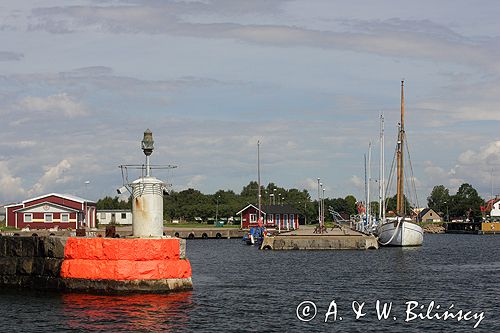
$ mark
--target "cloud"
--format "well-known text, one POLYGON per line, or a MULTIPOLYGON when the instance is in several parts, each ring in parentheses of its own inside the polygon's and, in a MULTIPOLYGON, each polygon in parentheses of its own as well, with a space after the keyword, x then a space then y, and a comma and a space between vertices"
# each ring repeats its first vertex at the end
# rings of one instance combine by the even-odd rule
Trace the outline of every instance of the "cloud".
POLYGON ((478 165, 491 166, 500 166, 500 141, 493 141, 487 145, 480 148, 477 152, 473 150, 468 150, 462 153, 458 158, 458 162, 462 165, 467 165, 477 167, 478 165))
POLYGON ((18 61, 23 59, 24 58, 24 54, 15 52, 1 51, 0 52, 0 61, 18 61))
POLYGON ((68 160, 64 159, 54 166, 45 168, 45 173, 38 181, 28 192, 29 195, 35 195, 40 194, 54 186, 54 184, 63 183, 67 182, 71 178, 64 175, 65 172, 71 169, 71 164, 68 160))
POLYGON ((457 121, 476 121, 487 120, 500 121, 498 86, 500 86, 500 80, 495 77, 490 77, 483 79, 478 82, 472 75, 466 75, 458 78, 450 78, 450 83, 436 91, 433 96, 429 96, 421 99, 414 104, 415 108, 432 123, 426 125, 434 127, 447 126, 457 121))
POLYGON ((492 172, 498 172, 500 165, 500 141, 494 141, 476 150, 467 150, 461 153, 458 157, 455 165, 447 170, 441 167, 435 165, 431 162, 427 161, 425 166, 426 184, 433 186, 437 184, 442 184, 450 188, 450 192, 454 193, 460 185, 467 182, 475 186, 482 196, 486 198, 490 196, 491 188, 492 172))
POLYGON ((198 174, 191 177, 186 186, 188 187, 186 188, 195 188, 199 187, 201 183, 207 179, 208 178, 204 175, 202 175, 198 174))
POLYGON ((364 186, 364 181, 359 177, 355 175, 353 175, 349 180, 349 181, 355 188, 359 189, 363 189, 365 185, 364 186))
MULTIPOLYGON (((166 34, 191 37, 232 39, 265 45, 286 47, 293 46, 303 46, 364 52, 386 56, 404 57, 457 63, 481 67, 485 69, 500 72, 500 66, 497 61, 497 52, 491 46, 491 40, 466 38, 448 28, 427 20, 403 20, 399 19, 354 21, 349 22, 351 29, 347 31, 318 30, 295 26, 272 24, 245 24, 228 22, 227 16, 223 23, 212 17, 212 22, 206 19, 197 23, 193 16, 209 10, 221 14, 228 2, 215 1, 207 3, 167 3, 163 5, 159 3, 135 5, 78 6, 39 8, 33 11, 34 20, 29 29, 47 31, 53 33, 65 33, 84 30, 105 31, 113 33, 129 33, 166 34), (191 7, 195 7, 202 10, 194 13, 191 7)), ((262 8, 262 1, 260 6, 252 6, 251 10, 262 8)), ((237 2, 237 6, 247 2, 237 2)))
POLYGON ((65 93, 58 94, 44 97, 29 96, 25 97, 19 101, 18 108, 28 111, 53 113, 52 112, 59 113, 69 118, 73 118, 87 115, 88 112, 82 103, 75 101, 72 97, 65 93))
POLYGON ((11 173, 9 166, 6 161, 0 161, 0 198, 17 198, 21 197, 26 193, 22 186, 22 178, 13 176, 11 173))
POLYGON ((318 190, 318 184, 317 179, 307 178, 300 183, 300 185, 301 187, 305 189, 306 189, 312 193, 316 193, 315 192, 313 192, 318 190))

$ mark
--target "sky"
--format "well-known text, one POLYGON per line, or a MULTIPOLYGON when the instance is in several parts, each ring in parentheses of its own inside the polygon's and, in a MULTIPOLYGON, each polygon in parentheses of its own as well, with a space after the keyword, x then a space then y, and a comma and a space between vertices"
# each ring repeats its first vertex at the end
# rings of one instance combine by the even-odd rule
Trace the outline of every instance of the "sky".
POLYGON ((349 194, 364 197, 364 157, 372 141, 372 197, 376 196, 379 170, 379 117, 384 113, 387 170, 391 163, 397 136, 401 80, 405 80, 406 130, 419 206, 423 206, 434 185, 443 184, 454 194, 461 183, 471 183, 485 199, 500 192, 500 2, 492 0, 393 1, 273 0, 86 0, 3 0, 0 5, 0 205, 51 192, 67 193, 95 200, 114 195, 123 182, 119 164, 144 164, 140 143, 144 130, 151 129, 156 143, 151 163, 177 165, 176 169, 154 173, 178 191, 192 187, 208 194, 222 188, 240 192, 243 186, 257 179, 257 141, 260 141, 261 181, 289 188, 309 189, 314 199, 319 177, 329 197, 343 197, 349 194))

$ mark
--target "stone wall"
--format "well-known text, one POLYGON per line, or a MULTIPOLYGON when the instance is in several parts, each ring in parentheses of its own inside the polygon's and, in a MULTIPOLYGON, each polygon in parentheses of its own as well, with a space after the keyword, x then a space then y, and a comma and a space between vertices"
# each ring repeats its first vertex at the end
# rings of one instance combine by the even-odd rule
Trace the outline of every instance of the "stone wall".
POLYGON ((64 250, 66 242, 66 238, 58 237, 31 237, 9 236, 0 236, 0 285, 10 287, 27 288, 49 290, 59 290, 62 286, 62 280, 60 277, 60 271, 62 263, 64 259, 64 250))

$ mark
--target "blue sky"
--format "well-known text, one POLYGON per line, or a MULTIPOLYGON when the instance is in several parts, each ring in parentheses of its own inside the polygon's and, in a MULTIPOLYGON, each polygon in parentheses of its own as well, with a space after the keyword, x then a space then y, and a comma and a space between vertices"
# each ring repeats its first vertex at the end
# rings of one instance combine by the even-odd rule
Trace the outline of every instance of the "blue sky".
MULTIPOLYGON (((262 181, 314 191, 316 177, 323 179, 329 198, 353 194, 360 199, 363 192, 363 157, 371 140, 374 144, 372 174, 378 175, 378 122, 380 111, 386 116, 386 164, 391 162, 399 114, 400 80, 405 78, 407 129, 420 206, 434 185, 443 184, 454 192, 462 182, 471 183, 486 199, 491 195, 491 171, 496 179, 500 173, 500 21, 500 4, 496 1, 322 1, 318 0, 276 1, 200 0, 28 1, 3 1, 0 5, 0 115, 3 123, 0 133, 0 202, 10 202, 49 192, 64 192, 96 199, 113 194, 122 181, 117 165, 144 161, 139 145, 144 130, 150 127, 156 140, 153 163, 178 165, 177 169, 156 175, 172 183, 175 191, 192 187, 209 194, 220 188, 238 191, 256 176, 256 142, 261 141, 262 181)), ((500 193, 500 181, 493 180, 494 193, 500 193)))

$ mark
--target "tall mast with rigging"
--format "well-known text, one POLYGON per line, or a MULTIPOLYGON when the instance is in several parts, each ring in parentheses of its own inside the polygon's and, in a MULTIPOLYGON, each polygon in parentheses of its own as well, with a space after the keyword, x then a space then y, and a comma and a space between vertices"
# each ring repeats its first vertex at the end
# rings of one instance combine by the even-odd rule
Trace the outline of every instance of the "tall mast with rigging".
POLYGON ((261 191, 260 172, 260 141, 257 142, 258 154, 258 178, 258 220, 258 224, 260 228, 262 222, 261 203, 261 191))
POLYGON ((380 159, 379 164, 380 162, 379 169, 379 220, 381 221, 385 220, 385 157, 384 134, 384 117, 382 113, 380 116, 380 159))
POLYGON ((397 159, 397 199, 396 214, 399 216, 404 216, 405 212, 404 197, 404 159, 404 153, 403 155, 405 133, 404 124, 404 81, 401 81, 401 120, 399 128, 398 140, 397 159))

